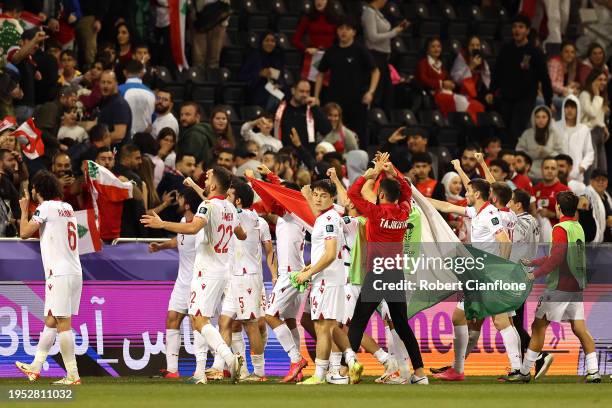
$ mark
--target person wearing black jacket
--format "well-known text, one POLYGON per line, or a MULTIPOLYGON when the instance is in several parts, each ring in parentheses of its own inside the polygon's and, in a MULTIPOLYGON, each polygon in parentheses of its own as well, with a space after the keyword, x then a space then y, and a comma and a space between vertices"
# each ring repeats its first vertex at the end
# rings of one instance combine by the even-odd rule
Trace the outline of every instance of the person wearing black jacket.
POLYGON ((542 51, 528 40, 531 22, 527 16, 520 14, 514 19, 512 29, 513 41, 503 46, 498 56, 493 72, 490 93, 485 98, 487 103, 492 104, 494 99, 494 93, 499 95, 499 105, 507 130, 507 135, 503 141, 505 145, 514 146, 529 122, 530 115, 534 107, 540 84, 546 105, 554 111, 552 103, 552 85, 548 74, 546 58, 542 51))

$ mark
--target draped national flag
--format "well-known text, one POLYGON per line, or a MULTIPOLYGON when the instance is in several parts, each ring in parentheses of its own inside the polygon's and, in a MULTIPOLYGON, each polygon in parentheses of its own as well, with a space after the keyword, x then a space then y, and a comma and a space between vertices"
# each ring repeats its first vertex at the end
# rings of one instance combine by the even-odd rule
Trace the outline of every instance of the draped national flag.
POLYGON ((188 10, 188 0, 168 0, 168 4, 170 24, 170 36, 172 56, 175 63, 180 71, 189 67, 185 53, 186 17, 188 10))
POLYGON ((87 164, 86 179, 91 188, 94 204, 97 200, 98 195, 103 195, 110 201, 122 201, 132 197, 133 189, 132 183, 122 181, 109 170, 91 160, 87 160, 86 163, 87 164))
POLYGON ((19 126, 13 133, 13 134, 22 146, 22 151, 29 159, 33 160, 44 155, 44 144, 42 140, 42 133, 36 126, 32 118, 30 118, 19 126))
POLYGON ((84 254, 101 251, 102 249, 102 242, 100 236, 99 230, 96 219, 94 208, 84 210, 76 211, 75 215, 77 219, 77 231, 79 239, 79 254, 84 254))

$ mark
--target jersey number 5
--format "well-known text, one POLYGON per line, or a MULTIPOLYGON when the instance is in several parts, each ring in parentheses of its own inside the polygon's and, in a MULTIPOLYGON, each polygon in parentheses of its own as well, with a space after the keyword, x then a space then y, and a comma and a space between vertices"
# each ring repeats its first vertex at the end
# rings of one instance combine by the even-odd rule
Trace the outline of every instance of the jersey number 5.
POLYGON ((233 226, 227 226, 220 224, 217 229, 217 233, 223 233, 220 239, 214 247, 215 253, 227 253, 227 246, 229 242, 232 237, 233 231, 233 226), (225 238, 227 234, 227 240, 225 238), (221 247, 222 243, 224 245, 221 247))
POLYGON ((68 243, 70 250, 74 251, 76 249, 77 243, 77 238, 76 229, 77 229, 74 223, 72 222, 68 222, 67 227, 68 243))

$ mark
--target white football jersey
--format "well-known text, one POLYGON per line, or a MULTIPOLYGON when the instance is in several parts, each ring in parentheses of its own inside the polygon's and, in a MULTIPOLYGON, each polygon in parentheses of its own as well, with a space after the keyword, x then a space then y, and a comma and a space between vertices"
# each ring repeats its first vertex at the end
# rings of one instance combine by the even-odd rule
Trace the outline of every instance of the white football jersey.
POLYGON ((311 265, 315 265, 323 256, 325 252, 325 242, 330 239, 336 239, 335 257, 333 262, 326 268, 312 276, 312 285, 324 284, 328 286, 339 286, 345 284, 345 271, 342 250, 344 245, 343 220, 336 210, 333 208, 318 216, 314 225, 311 236, 311 265))
POLYGON ((238 219, 236 208, 228 201, 221 197, 214 197, 201 203, 197 210, 195 217, 203 218, 207 220, 205 227, 196 235, 196 256, 194 266, 194 277, 229 278, 232 261, 235 250, 234 230, 240 225, 238 219))
POLYGON ((538 244, 540 241, 540 230, 538 221, 532 216, 526 212, 517 215, 517 222, 514 229, 513 238, 513 247, 510 260, 514 262, 518 262, 522 259, 532 259, 536 257, 538 244))
POLYGON ((306 231, 303 225, 292 215, 288 213, 281 217, 278 217, 276 225, 276 247, 278 263, 278 272, 279 276, 295 271, 300 271, 304 266, 304 255, 303 257, 305 236, 306 231))
POLYGON ((42 203, 38 206, 32 218, 36 223, 40 224, 40 248, 42 261, 46 279, 51 276, 74 275, 82 276, 82 272, 79 255, 78 246, 79 233, 78 232, 78 224, 73 209, 70 204, 57 200, 49 200, 42 203))
MULTIPOLYGON (((196 254, 196 240, 197 234, 190 235, 178 233, 176 237, 179 256, 179 267, 176 282, 182 286, 189 287, 193 277, 194 265, 196 254)), ((183 217, 180 223, 186 223, 185 217, 183 217)))
POLYGON ((471 220, 471 243, 474 247, 498 256, 501 254, 500 246, 495 237, 501 231, 505 229, 502 223, 500 213, 500 211, 487 201, 478 212, 473 206, 466 207, 465 212, 465 216, 471 220))
POLYGON ((233 271, 234 275, 255 274, 262 275, 262 242, 271 241, 271 236, 267 222, 260 217, 255 211, 247 209, 238 209, 238 217, 242 228, 248 236, 244 241, 236 240, 236 251, 235 262, 233 271))
POLYGON ((508 235, 511 242, 513 238, 513 232, 515 228, 517 221, 517 217, 515 213, 508 208, 499 209, 499 215, 501 219, 502 224, 506 231, 508 235))

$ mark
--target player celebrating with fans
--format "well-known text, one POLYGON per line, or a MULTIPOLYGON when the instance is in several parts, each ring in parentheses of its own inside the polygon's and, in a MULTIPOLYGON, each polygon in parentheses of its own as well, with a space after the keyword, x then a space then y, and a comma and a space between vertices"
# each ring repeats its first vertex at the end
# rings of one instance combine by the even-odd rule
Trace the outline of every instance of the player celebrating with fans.
POLYGON ((16 361, 17 368, 28 377, 31 382, 39 379, 42 366, 57 336, 59 340, 60 351, 67 373, 66 377, 52 384, 59 385, 81 385, 75 355, 75 344, 71 324, 71 316, 78 314, 82 288, 82 272, 78 249, 77 221, 72 206, 62 201, 62 188, 56 176, 46 171, 39 171, 33 179, 32 196, 39 204, 31 220, 28 221, 29 198, 26 191, 26 196, 20 200, 21 213, 20 238, 24 239, 31 238, 40 228, 40 248, 45 276, 45 302, 44 307, 45 325, 39 341, 34 359, 31 365, 16 361))
MULTIPOLYGON (((166 322, 166 369, 160 370, 160 376, 164 378, 179 378, 178 359, 180 347, 180 325, 188 311, 191 283, 196 252, 195 241, 197 236, 180 233, 168 241, 160 243, 150 243, 149 252, 153 253, 161 250, 177 248, 179 255, 179 267, 176 280, 170 297, 166 322)), ((197 209, 202 201, 198 194, 193 189, 187 189, 182 193, 178 195, 178 211, 182 216, 181 223, 191 223, 197 209)), ((194 332, 194 342, 197 350, 204 347, 204 340, 199 332, 194 332)), ((201 365, 202 361, 195 361, 201 365)))
MULTIPOLYGON (((221 167, 215 166, 206 172, 205 188, 206 200, 200 204, 191 223, 176 223, 163 221, 157 214, 142 216, 141 221, 146 227, 167 230, 175 233, 196 234, 196 256, 194 266, 194 273, 191 285, 189 312, 192 328, 202 334, 210 350, 221 356, 229 368, 231 376, 236 382, 243 362, 242 356, 234 354, 219 332, 211 323, 211 319, 220 306, 223 294, 227 285, 231 262, 231 258, 235 252, 233 236, 243 241, 247 236, 239 225, 236 209, 225 197, 231 183, 231 173, 221 167)), ((206 384, 206 375, 199 377, 193 377, 190 382, 197 384, 206 384)))

